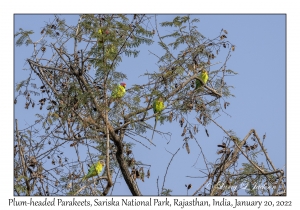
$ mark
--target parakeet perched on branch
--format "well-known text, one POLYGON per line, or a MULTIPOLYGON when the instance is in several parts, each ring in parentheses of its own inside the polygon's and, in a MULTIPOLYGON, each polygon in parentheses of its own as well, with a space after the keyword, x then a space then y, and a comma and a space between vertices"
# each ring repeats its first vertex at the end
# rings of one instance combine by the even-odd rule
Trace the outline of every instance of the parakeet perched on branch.
MULTIPOLYGON (((208 77, 208 72, 204 69, 201 71, 201 75, 200 73, 199 77, 204 83, 205 84, 207 83, 209 76, 208 77)), ((199 79, 196 79, 196 85, 195 90, 202 86, 203 86, 203 85, 199 79)))
POLYGON ((102 170, 105 165, 105 162, 103 160, 99 160, 97 163, 92 165, 89 169, 87 175, 86 175, 82 178, 82 182, 83 181, 91 177, 96 176, 101 173, 102 170))
POLYGON ((120 98, 124 96, 126 92, 126 85, 125 83, 121 83, 116 87, 115 88, 112 93, 111 97, 114 98, 120 98))
POLYGON ((126 84, 124 83, 120 83, 120 84, 116 86, 113 90, 111 95, 111 99, 109 99, 108 106, 109 107, 111 103, 117 99, 119 99, 123 97, 125 95, 126 91, 126 84))
POLYGON ((165 107, 164 104, 163 98, 161 97, 158 98, 153 101, 153 110, 154 114, 157 114, 155 118, 155 123, 153 132, 151 141, 151 143, 154 135, 155 127, 156 129, 157 120, 159 120, 161 112, 162 112, 165 107))

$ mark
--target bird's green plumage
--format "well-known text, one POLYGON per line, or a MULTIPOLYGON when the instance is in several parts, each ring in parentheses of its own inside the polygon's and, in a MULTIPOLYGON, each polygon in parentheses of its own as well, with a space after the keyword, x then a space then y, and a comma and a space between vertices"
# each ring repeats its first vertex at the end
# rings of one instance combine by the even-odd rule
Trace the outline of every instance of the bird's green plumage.
MULTIPOLYGON (((209 77, 207 72, 204 68, 204 70, 202 70, 200 76, 199 74, 199 78, 204 82, 205 85, 207 82, 209 77)), ((196 85, 195 89, 197 89, 202 86, 203 86, 203 85, 199 79, 196 79, 196 85)))
POLYGON ((158 114, 157 114, 156 119, 159 119, 159 114, 163 111, 164 107, 165 108, 163 99, 161 97, 159 98, 155 100, 154 99, 153 106, 153 110, 156 115, 156 113, 160 113, 158 114))
POLYGON ((153 102, 153 110, 154 114, 157 114, 155 120, 155 122, 152 136, 151 143, 154 135, 154 132, 156 128, 157 121, 160 117, 160 115, 164 108, 165 108, 163 99, 161 98, 163 97, 160 97, 156 99, 153 102))
POLYGON ((126 84, 125 86, 121 84, 119 84, 113 91, 111 96, 113 97, 111 98, 120 98, 124 96, 126 92, 126 84))
POLYGON ((82 178, 82 182, 83 181, 91 177, 96 176, 101 173, 102 170, 104 165, 105 165, 104 161, 100 160, 102 161, 99 160, 96 164, 94 164, 89 168, 88 173, 82 178))

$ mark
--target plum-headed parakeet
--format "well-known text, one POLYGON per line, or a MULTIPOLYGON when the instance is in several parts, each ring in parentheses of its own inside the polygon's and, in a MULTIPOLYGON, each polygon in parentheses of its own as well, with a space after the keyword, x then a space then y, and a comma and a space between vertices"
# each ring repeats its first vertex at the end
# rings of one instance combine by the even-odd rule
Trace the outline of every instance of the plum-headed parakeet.
POLYGON ((120 83, 113 91, 111 96, 115 99, 116 98, 120 98, 124 96, 126 92, 126 84, 124 83, 120 83))
POLYGON ((155 127, 156 129, 157 120, 159 120, 161 112, 162 112, 165 107, 164 104, 163 98, 161 97, 158 98, 153 101, 153 110, 154 114, 157 114, 155 119, 155 123, 153 132, 151 141, 151 143, 154 135, 155 127))
POLYGON ((91 177, 96 176, 101 173, 102 170, 105 165, 105 162, 103 160, 99 160, 96 164, 94 164, 89 168, 88 173, 82 178, 82 182, 83 181, 91 177))
MULTIPOLYGON (((204 83, 205 84, 207 83, 209 76, 208 77, 208 73, 204 68, 201 72, 201 75, 200 73, 199 77, 204 83)), ((199 79, 196 79, 196 85, 195 89, 197 89, 202 86, 203 86, 203 85, 199 79)))

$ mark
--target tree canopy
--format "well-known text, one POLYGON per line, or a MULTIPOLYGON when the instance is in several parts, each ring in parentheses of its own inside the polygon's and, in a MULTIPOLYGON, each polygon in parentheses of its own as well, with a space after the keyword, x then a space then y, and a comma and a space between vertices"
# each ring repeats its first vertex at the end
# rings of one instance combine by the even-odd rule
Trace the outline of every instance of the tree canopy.
POLYGON ((186 151, 185 156, 191 153, 191 144, 199 158, 189 160, 200 164, 198 187, 187 183, 181 195, 239 195, 242 188, 232 188, 243 183, 250 183, 245 186, 248 195, 280 195, 285 193, 285 175, 283 171, 276 168, 269 156, 263 143, 266 136, 261 137, 253 128, 243 137, 238 137, 234 131, 219 123, 217 118, 223 115, 228 116, 227 109, 230 104, 233 86, 227 80, 228 76, 235 76, 237 72, 229 68, 228 62, 236 47, 229 39, 229 32, 223 29, 213 39, 205 37, 205 32, 200 32, 197 25, 200 20, 192 16, 177 16, 172 20, 160 22, 157 16, 139 14, 127 15, 105 14, 85 14, 77 16, 76 24, 70 24, 68 17, 56 15, 41 28, 39 40, 32 40, 32 36, 36 31, 20 29, 15 34, 15 43, 17 47, 25 45, 32 48, 32 55, 27 58, 26 62, 28 77, 22 81, 17 81, 15 105, 21 97, 25 97, 25 109, 31 109, 38 106, 35 123, 28 127, 20 130, 17 118, 15 122, 14 157, 14 195, 113 195, 118 189, 118 183, 123 179, 132 195, 150 195, 146 190, 141 190, 145 184, 152 188, 157 188, 157 195, 172 195, 172 184, 165 186, 166 180, 175 174, 168 174, 169 166, 174 164, 179 168, 182 163, 178 151, 183 147, 186 151), (157 59, 156 68, 147 69, 144 65, 137 71, 122 68, 122 62, 132 57, 133 62, 139 59, 139 53, 143 50, 148 51, 149 55, 157 59), (200 131, 209 137, 210 133, 208 127, 211 123, 217 129, 223 132, 222 141, 217 142, 213 151, 203 151, 204 142, 199 139, 200 131), (95 164, 99 159, 106 162, 101 174, 81 182, 89 167, 95 164), (170 162, 162 170, 155 169, 159 163, 149 164, 151 157, 142 154, 148 150, 152 156, 158 155, 170 162), (131 81, 131 85, 127 85, 125 94, 116 96, 114 92, 120 83, 130 79, 131 74, 139 75, 140 80, 131 81), (182 130, 181 136, 172 136, 173 130, 165 130, 165 124, 172 124, 172 128, 182 130), (154 101, 162 101, 164 105, 159 111, 155 111, 154 101), (178 149, 170 153, 168 146, 171 141, 176 143, 178 149), (206 156, 207 152, 216 152, 215 160, 208 160, 206 156), (157 45, 162 48, 159 52, 148 50, 151 45, 157 45), (151 151, 156 147, 162 147, 164 152, 157 154, 151 151), (261 189, 255 188, 257 184, 273 187, 261 189), (164 181, 160 182, 158 177, 152 177, 153 171, 164 181), (205 71, 209 74, 207 79, 200 74, 205 71))

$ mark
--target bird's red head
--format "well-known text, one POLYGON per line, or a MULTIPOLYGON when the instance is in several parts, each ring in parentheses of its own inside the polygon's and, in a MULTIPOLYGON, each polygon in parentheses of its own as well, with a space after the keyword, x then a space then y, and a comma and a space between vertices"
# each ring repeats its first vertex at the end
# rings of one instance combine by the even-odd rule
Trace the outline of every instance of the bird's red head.
POLYGON ((124 87, 125 89, 126 87, 126 83, 120 83, 120 85, 124 87))

